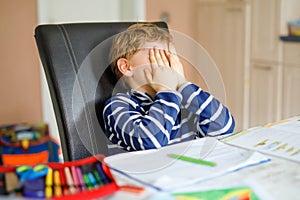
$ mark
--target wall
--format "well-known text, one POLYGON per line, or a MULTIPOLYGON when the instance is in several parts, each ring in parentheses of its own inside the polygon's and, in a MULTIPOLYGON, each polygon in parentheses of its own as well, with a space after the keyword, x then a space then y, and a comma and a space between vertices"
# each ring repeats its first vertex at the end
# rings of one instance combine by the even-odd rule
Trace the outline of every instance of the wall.
POLYGON ((112 0, 108 1, 102 0, 91 0, 87 1, 83 0, 38 0, 39 24, 44 23, 63 23, 68 22, 105 21, 118 20, 120 15, 119 6, 119 0, 112 0))
POLYGON ((150 21, 158 20, 162 20, 163 15, 164 13, 169 15, 169 17, 167 21, 168 24, 170 29, 175 29, 173 30, 179 31, 189 36, 190 37, 195 38, 196 34, 195 23, 194 25, 195 20, 195 16, 196 12, 195 7, 196 1, 194 0, 183 1, 181 0, 146 0, 146 19, 150 21))
POLYGON ((36 46, 33 35, 34 29, 37 24, 37 9, 36 0, 0 0, 0 26, 1 24, 0 41, 1 46, 0 51, 1 58, 0 63, 0 124, 22 122, 38 122, 42 121, 41 94, 40 73, 40 69, 36 46))
MULTIPOLYGON (((186 1, 178 0, 146 0, 146 21, 163 21, 167 22, 169 28, 175 32, 177 36, 181 36, 184 37, 182 41, 185 40, 189 40, 191 41, 197 39, 197 29, 195 23, 197 11, 197 0, 190 0, 186 1)), ((181 60, 184 66, 186 78, 190 81, 198 85, 207 90, 207 84, 203 79, 201 75, 197 70, 188 60, 181 57, 181 60)), ((186 49, 191 52, 188 54, 193 54, 186 45, 186 44, 181 43, 179 46, 186 49)))

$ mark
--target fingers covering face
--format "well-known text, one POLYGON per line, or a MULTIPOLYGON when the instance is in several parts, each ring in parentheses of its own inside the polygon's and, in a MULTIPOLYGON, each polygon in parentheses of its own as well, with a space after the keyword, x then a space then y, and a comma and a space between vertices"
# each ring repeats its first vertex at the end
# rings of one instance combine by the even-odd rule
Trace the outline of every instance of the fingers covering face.
POLYGON ((157 67, 157 62, 156 58, 154 54, 154 49, 150 49, 149 52, 149 56, 151 67, 157 67))
POLYGON ((161 52, 159 51, 162 51, 156 48, 154 48, 154 54, 159 68, 160 67, 164 65, 164 64, 161 54, 161 52))
POLYGON ((169 61, 167 56, 167 52, 164 50, 160 50, 160 53, 162 61, 164 66, 170 66, 169 61))
POLYGON ((149 50, 149 56, 150 62, 152 67, 161 67, 165 66, 166 67, 170 67, 169 57, 169 53, 162 49, 161 49, 154 48, 149 50))

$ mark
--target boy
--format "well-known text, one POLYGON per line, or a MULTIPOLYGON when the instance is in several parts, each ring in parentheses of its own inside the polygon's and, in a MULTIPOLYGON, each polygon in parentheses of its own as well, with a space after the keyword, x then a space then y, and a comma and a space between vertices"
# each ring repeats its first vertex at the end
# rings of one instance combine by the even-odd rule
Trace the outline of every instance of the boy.
POLYGON ((136 24, 129 27, 126 31, 119 34, 114 38, 110 54, 112 62, 112 69, 119 80, 124 82, 129 89, 128 93, 119 93, 108 100, 105 105, 103 113, 105 125, 105 132, 110 141, 128 151, 154 149, 179 142, 190 140, 208 135, 214 136, 233 132, 234 126, 234 120, 228 109, 224 106, 210 94, 204 91, 199 87, 191 83, 186 81, 184 74, 183 67, 178 57, 175 53, 172 43, 172 37, 168 32, 152 24, 136 24))

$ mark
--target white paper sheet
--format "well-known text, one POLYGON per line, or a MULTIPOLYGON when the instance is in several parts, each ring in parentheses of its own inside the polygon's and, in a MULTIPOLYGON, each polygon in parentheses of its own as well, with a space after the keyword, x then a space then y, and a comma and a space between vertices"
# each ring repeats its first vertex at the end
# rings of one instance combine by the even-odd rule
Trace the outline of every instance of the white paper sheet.
POLYGON ((287 160, 277 158, 273 158, 271 162, 266 163, 262 165, 257 165, 253 167, 242 170, 236 173, 232 173, 225 176, 222 176, 199 183, 186 187, 179 188, 173 192, 179 193, 182 192, 191 192, 202 191, 212 189, 217 189, 227 187, 234 187, 242 185, 250 186, 261 199, 266 200, 280 200, 284 199, 293 200, 299 199, 300 177, 300 167, 299 163, 287 161, 287 160))
POLYGON ((225 142, 236 146, 254 150, 275 156, 295 161, 300 162, 300 117, 296 117, 291 119, 269 125, 265 127, 257 127, 257 128, 244 131, 238 134, 223 140, 225 142))
POLYGON ((265 156, 256 152, 255 152, 231 146, 223 143, 213 138, 204 138, 169 146, 158 150, 149 150, 115 155, 105 158, 105 162, 112 168, 122 172, 135 179, 153 186, 160 189, 169 190, 212 178, 249 166, 265 162, 270 159, 265 156), (215 162, 217 165, 213 167, 197 164, 175 159, 169 157, 167 156, 172 153, 215 162))

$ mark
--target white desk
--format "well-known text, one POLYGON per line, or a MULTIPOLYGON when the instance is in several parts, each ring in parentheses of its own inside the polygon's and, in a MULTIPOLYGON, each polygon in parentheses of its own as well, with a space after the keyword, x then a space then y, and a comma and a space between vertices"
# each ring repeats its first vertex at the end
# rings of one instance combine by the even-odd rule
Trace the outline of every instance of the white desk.
MULTIPOLYGON (((265 200, 278 200, 285 199, 294 200, 299 199, 300 189, 300 163, 268 155, 272 160, 268 162, 243 169, 232 173, 195 184, 177 189, 173 192, 181 192, 198 191, 224 187, 223 188, 245 184, 251 187, 258 196, 265 200)), ((127 199, 146 200, 158 192, 152 188, 146 187, 146 191, 139 195, 127 193, 121 191, 109 197, 103 198, 106 200, 127 199)), ((127 178, 114 171, 113 173, 117 181, 120 185, 125 184, 141 185, 141 184, 127 178)), ((300 134, 300 129, 298 133, 300 134)))
MULTIPOLYGON (((252 167, 244 169, 238 172, 232 173, 212 180, 197 184, 197 187, 193 186, 190 186, 177 191, 193 191, 199 188, 199 189, 219 187, 234 184, 240 182, 244 182, 249 183, 258 194, 259 195, 263 196, 266 200, 270 199, 277 200, 287 199, 291 200, 295 199, 299 199, 300 177, 300 164, 290 161, 273 157, 271 162, 269 162, 252 167), (227 185, 222 185, 224 183, 227 185)), ((151 195, 154 195, 156 191, 148 187, 143 193, 139 194, 130 193, 121 191, 109 197, 103 198, 106 200, 129 199, 132 200, 145 200, 151 197, 151 195)), ((113 173, 117 181, 120 185, 124 184, 128 184, 140 186, 142 185, 114 171, 113 173)))

